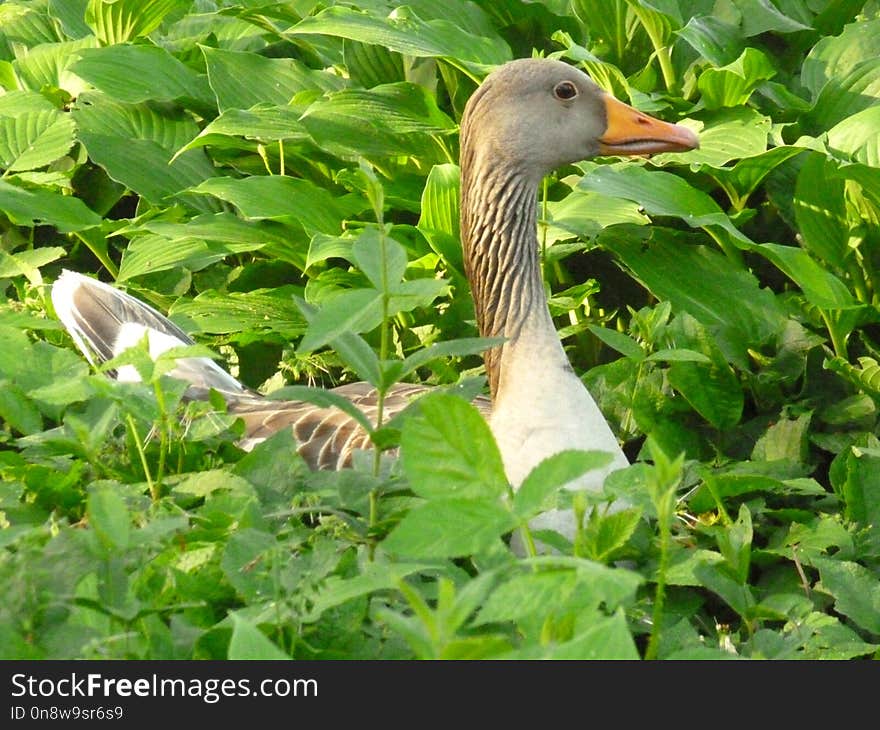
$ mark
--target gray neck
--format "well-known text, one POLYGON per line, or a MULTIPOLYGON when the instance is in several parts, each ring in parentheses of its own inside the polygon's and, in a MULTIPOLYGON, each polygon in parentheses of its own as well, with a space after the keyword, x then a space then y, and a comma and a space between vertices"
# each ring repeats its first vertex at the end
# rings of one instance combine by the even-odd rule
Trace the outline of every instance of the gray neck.
MULTIPOLYGON (((529 316, 545 314, 549 321, 538 253, 536 226, 536 182, 527 172, 517 169, 516 165, 501 163, 497 155, 476 155, 470 145, 465 144, 462 151, 461 190, 461 228, 465 271, 471 287, 479 332, 482 337, 505 337, 512 346, 520 336, 529 316)), ((500 379, 502 346, 487 351, 484 357, 492 397, 497 396, 500 379)))

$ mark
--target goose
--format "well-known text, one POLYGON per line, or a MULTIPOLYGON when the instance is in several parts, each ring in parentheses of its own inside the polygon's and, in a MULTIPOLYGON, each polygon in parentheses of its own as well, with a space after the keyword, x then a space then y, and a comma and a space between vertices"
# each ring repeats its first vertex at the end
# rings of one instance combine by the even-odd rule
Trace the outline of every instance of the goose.
MULTIPOLYGON (((515 489, 535 466, 548 457, 566 449, 601 450, 613 455, 607 467, 588 473, 569 488, 600 490, 607 474, 630 464, 592 396, 572 369, 551 318, 541 272, 537 235, 537 189, 543 178, 561 166, 597 156, 619 156, 688 151, 700 146, 696 134, 686 127, 652 118, 606 93, 582 71, 559 60, 519 58, 492 71, 467 101, 460 125, 461 212, 460 229, 466 273, 473 299, 479 335, 504 338, 503 343, 483 353, 490 395, 477 400, 497 442, 509 481, 515 489)), ((349 466, 354 449, 370 448, 368 435, 344 412, 307 403, 269 400, 239 382, 209 358, 181 358, 171 375, 190 382, 190 394, 196 398, 214 388, 226 398, 229 411, 245 420, 245 434, 240 445, 248 450, 281 429, 292 428, 302 456, 313 469, 337 469, 349 466)), ((148 334, 150 352, 154 357, 172 347, 191 344, 194 340, 156 310, 111 285, 65 270, 53 285, 51 296, 55 312, 80 350, 94 364, 116 356, 148 334)), ((375 421, 374 391, 365 383, 351 383, 332 390, 350 399, 375 421)), ((389 393, 384 412, 390 417, 431 387, 400 383, 389 393)), ((536 526, 572 534, 570 510, 543 514, 536 526)), ((121 380, 137 380, 136 370, 124 365, 114 375, 121 380)))

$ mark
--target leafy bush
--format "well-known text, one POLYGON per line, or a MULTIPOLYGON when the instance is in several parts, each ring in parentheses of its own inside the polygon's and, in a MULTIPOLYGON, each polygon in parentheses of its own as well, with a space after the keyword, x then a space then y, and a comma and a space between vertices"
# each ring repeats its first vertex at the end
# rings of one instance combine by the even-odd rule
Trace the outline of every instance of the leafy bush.
POLYGON ((692 657, 847 658, 873 655, 880 641, 880 366, 877 274, 880 257, 880 14, 876 1, 850 0, 467 0, 339 3, 200 0, 8 0, 0 4, 0 284, 0 516, 1 644, 5 658, 272 658, 692 657), (638 161, 595 160, 561 170, 543 185, 539 236, 551 306, 566 349, 637 463, 609 479, 606 495, 572 496, 559 487, 600 462, 596 455, 566 452, 542 464, 512 495, 486 424, 458 394, 481 389, 479 352, 458 240, 457 124, 467 97, 492 66, 532 53, 557 56, 586 69, 598 83, 643 110, 699 129, 701 150, 638 161), (114 280, 158 307, 218 353, 236 376, 267 393, 291 382, 324 386, 365 378, 384 388, 402 377, 449 387, 373 434, 382 447, 400 446, 400 460, 366 457, 344 472, 308 472, 287 432, 245 454, 235 446, 240 427, 219 402, 186 403, 182 388, 137 349, 125 355, 146 376, 141 384, 116 383, 90 371, 52 315, 47 288, 64 267, 114 280), (506 539, 544 509, 568 503, 582 521, 573 545, 552 534, 534 535, 557 550, 517 558, 506 539), (611 496, 624 496, 632 508, 608 513, 611 496))

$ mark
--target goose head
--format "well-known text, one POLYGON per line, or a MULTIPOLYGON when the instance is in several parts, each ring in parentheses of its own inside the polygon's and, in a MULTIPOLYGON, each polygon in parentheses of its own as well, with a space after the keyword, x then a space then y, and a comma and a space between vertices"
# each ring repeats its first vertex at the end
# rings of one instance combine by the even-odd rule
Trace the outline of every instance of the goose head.
POLYGON ((558 167, 599 155, 638 155, 692 150, 700 146, 696 134, 688 128, 658 120, 616 99, 603 90, 582 71, 563 62, 547 59, 520 59, 506 64, 490 74, 468 102, 462 120, 462 165, 508 165, 534 183, 558 167))

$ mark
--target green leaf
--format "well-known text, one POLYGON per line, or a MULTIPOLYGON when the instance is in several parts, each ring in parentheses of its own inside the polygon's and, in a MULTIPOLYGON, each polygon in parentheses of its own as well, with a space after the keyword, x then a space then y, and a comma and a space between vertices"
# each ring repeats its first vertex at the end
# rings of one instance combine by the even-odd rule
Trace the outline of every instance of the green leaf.
POLYGON ((710 196, 687 183, 684 179, 665 171, 649 171, 644 168, 632 165, 603 165, 593 167, 578 183, 579 188, 626 199, 638 203, 650 215, 678 217, 691 227, 721 227, 735 240, 747 246, 752 244, 752 240, 739 231, 710 196))
POLYGON ((382 316, 382 294, 375 289, 369 288, 343 291, 324 302, 310 322, 307 332, 298 345, 297 352, 308 353, 320 348, 348 332, 358 333, 374 329, 380 323, 382 316))
POLYGON ((344 213, 330 192, 304 179, 281 176, 253 176, 245 178, 217 177, 208 179, 190 190, 194 193, 211 195, 234 205, 245 218, 254 219, 294 220, 308 232, 339 233, 344 213))
POLYGON ((25 435, 37 433, 43 431, 43 421, 39 410, 33 401, 30 393, 23 391, 20 387, 6 379, 0 379, 0 418, 21 434, 25 435))
POLYGON ((147 104, 132 105, 120 103, 98 92, 90 92, 79 97, 76 108, 72 112, 79 130, 78 135, 93 161, 105 169, 110 177, 146 198, 153 204, 160 205, 165 199, 199 183, 215 174, 214 167, 201 150, 194 150, 172 159, 176 151, 197 134, 198 129, 191 119, 166 111, 161 112, 147 104))
POLYGON ((248 53, 201 46, 205 58, 209 83, 214 93, 221 113, 231 109, 247 110, 259 104, 287 105, 295 95, 302 91, 326 91, 340 88, 344 82, 336 75, 312 70, 299 61, 289 58, 268 58, 257 53, 248 53))
POLYGON ((9 172, 15 172, 40 168, 45 166, 65 155, 74 143, 74 124, 69 115, 53 111, 30 111, 18 114, 14 117, 6 116, 0 111, 0 167, 9 172))
POLYGON ((177 321, 186 325, 186 330, 217 334, 237 333, 248 330, 268 332, 277 332, 288 339, 300 336, 305 330, 304 320, 293 300, 293 295, 302 293, 294 287, 281 287, 276 289, 260 289, 244 292, 220 292, 209 290, 201 293, 193 300, 179 299, 171 306, 169 314, 177 321))
POLYGON ((80 51, 78 60, 70 67, 73 72, 103 92, 121 102, 136 103, 147 101, 170 101, 180 99, 192 99, 206 106, 213 106, 214 99, 205 76, 186 66, 165 49, 157 46, 120 44, 80 51))
POLYGON ((781 331, 785 320, 778 302, 770 291, 761 287, 758 280, 749 272, 733 265, 728 258, 706 247, 691 245, 672 232, 654 226, 651 240, 644 243, 625 231, 607 230, 599 239, 602 245, 616 254, 641 282, 661 300, 670 300, 677 310, 687 312, 716 333, 722 350, 735 363, 748 367, 747 350, 755 344, 767 341, 781 331), (727 306, 731 298, 738 303, 737 307, 727 306))
MULTIPOLYGON (((846 268, 846 259, 852 254, 848 247, 849 229, 845 198, 845 182, 832 174, 836 167, 834 163, 815 153, 810 153, 806 158, 797 178, 793 202, 795 216, 804 247, 826 263, 838 269, 846 268)), ((832 300, 838 296, 837 285, 827 281, 821 284, 814 274, 819 289, 816 293, 824 291, 832 300)), ((771 252, 775 249, 762 247, 763 251, 771 252)))
POLYGON ((38 224, 52 225, 63 233, 78 231, 101 224, 101 217, 89 209, 80 199, 43 190, 25 190, 0 179, 0 211, 17 225, 30 226, 38 224))
POLYGON ((738 0, 737 5, 741 15, 741 26, 744 36, 750 37, 771 31, 781 33, 794 33, 799 31, 810 30, 809 26, 805 25, 786 15, 774 6, 772 0, 738 0))
POLYGON ((835 154, 872 167, 880 167, 880 143, 877 138, 876 130, 880 119, 880 106, 873 106, 856 113, 838 123, 828 132, 827 141, 828 149, 835 154))
POLYGON ((131 517, 124 501, 115 488, 109 487, 96 489, 90 493, 87 502, 87 512, 90 525, 104 549, 108 553, 125 550, 129 543, 130 523, 131 517))
POLYGON ((828 82, 837 83, 837 80, 845 76, 860 63, 880 56, 880 18, 871 20, 861 20, 847 25, 839 35, 827 36, 819 40, 812 48, 804 61, 801 71, 801 83, 811 91, 814 101, 828 82))
POLYGON ((198 136, 178 151, 177 155, 187 150, 210 145, 229 148, 248 148, 252 145, 240 142, 238 138, 265 143, 283 141, 301 142, 310 139, 308 132, 300 121, 301 114, 288 107, 260 104, 246 110, 232 108, 225 111, 205 126, 198 136))
POLYGON ((79 51, 99 45, 97 39, 90 36, 81 40, 42 44, 30 49, 12 63, 20 87, 34 91, 40 91, 44 89, 62 89, 72 97, 77 97, 88 88, 87 84, 71 71, 70 67, 78 57, 79 51))
POLYGON ((404 471, 415 494, 431 499, 440 499, 448 497, 497 498, 506 493, 508 485, 499 451, 488 425, 476 409, 464 400, 452 395, 435 393, 419 400, 419 416, 410 417, 404 424, 401 439, 401 458, 404 471))
POLYGON ((555 506, 553 498, 558 491, 587 472, 603 468, 611 462, 611 456, 608 452, 567 450, 552 455, 543 460, 528 474, 515 494, 513 505, 514 512, 525 521, 539 513, 555 506))
POLYGON ((855 562, 817 558, 812 561, 819 571, 822 589, 832 595, 835 600, 835 611, 851 619, 857 626, 880 636, 880 581, 877 577, 876 573, 855 562))
POLYGON ((453 59, 458 63, 465 63, 475 67, 499 65, 511 59, 510 49, 499 36, 487 37, 474 34, 446 20, 423 20, 409 7, 403 6, 395 9, 386 19, 367 12, 347 7, 332 7, 304 19, 288 30, 288 34, 295 36, 321 34, 340 37, 365 43, 379 45, 406 55, 418 57, 440 57, 453 59))
POLYGON ((612 559, 616 553, 628 543, 640 521, 642 513, 640 509, 628 509, 601 516, 597 510, 592 511, 577 546, 578 554, 582 554, 589 559, 605 563, 612 559))
POLYGON ((746 48, 736 60, 724 67, 707 69, 699 76, 698 87, 702 95, 702 100, 708 110, 724 107, 735 107, 745 104, 755 89, 761 82, 769 79, 776 75, 776 69, 765 54, 755 48, 746 48))
POLYGON ((823 309, 840 309, 856 306, 856 303, 845 284, 831 272, 819 264, 805 251, 799 248, 768 243, 762 244, 755 249, 771 261, 800 287, 809 302, 823 309))
POLYGON ((408 262, 406 251, 402 245, 379 229, 371 227, 364 230, 354 243, 351 252, 354 262, 377 290, 384 292, 392 292, 403 278, 408 262))
POLYGON ((396 376, 398 380, 405 378, 419 368, 424 366, 439 358, 452 356, 461 357, 478 354, 494 346, 498 346, 504 342, 504 338, 459 338, 459 339, 437 343, 421 349, 409 356, 402 362, 401 367, 396 376))
POLYGON ((845 74, 828 79, 819 94, 812 109, 803 119, 804 127, 813 134, 820 134, 858 112, 876 105, 880 96, 880 58, 875 56, 856 65, 845 74))
POLYGON ((448 558, 478 554, 496 545, 502 535, 511 530, 516 525, 516 519, 500 501, 487 499, 468 499, 438 498, 409 511, 383 542, 383 547, 391 554, 427 559, 448 558))
POLYGON ((85 22, 92 29, 99 40, 107 46, 126 42, 149 34, 158 28, 165 16, 177 8, 190 6, 188 0, 89 0, 85 15, 85 22))
POLYGON ((600 340, 620 353, 636 362, 640 362, 645 359, 645 353, 641 346, 632 338, 624 333, 604 327, 596 325, 589 325, 589 330, 600 340))
POLYGON ((131 242, 126 249, 117 278, 118 282, 147 274, 166 270, 182 265, 191 271, 198 271, 233 254, 258 250, 264 246, 265 242, 233 244, 190 240, 186 241, 165 239, 160 236, 140 236, 131 242))
POLYGON ((745 41, 738 27, 721 18, 711 15, 690 17, 685 27, 677 31, 677 35, 693 47, 701 57, 706 59, 717 67, 722 67, 732 62, 744 52, 745 41))
POLYGON ((290 657, 271 641, 251 622, 242 617, 236 612, 231 613, 233 625, 232 635, 229 644, 227 658, 231 660, 275 660, 290 659, 290 657))

